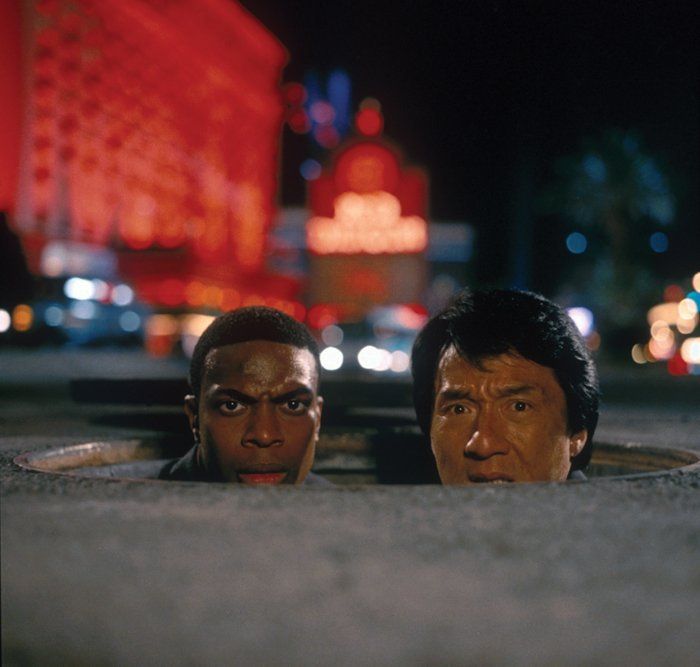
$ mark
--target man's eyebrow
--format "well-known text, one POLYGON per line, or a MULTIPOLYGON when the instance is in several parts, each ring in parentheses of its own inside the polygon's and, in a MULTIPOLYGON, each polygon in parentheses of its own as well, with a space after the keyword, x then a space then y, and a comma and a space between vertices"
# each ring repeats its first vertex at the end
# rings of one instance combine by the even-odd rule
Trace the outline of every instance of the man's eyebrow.
POLYGON ((223 395, 231 398, 241 403, 248 404, 252 404, 257 402, 257 399, 244 393, 231 388, 219 387, 211 394, 215 397, 223 395))
POLYGON ((472 396, 469 389, 448 389, 443 391, 439 391, 437 395, 437 399, 446 401, 457 400, 472 400, 472 396))
POLYGON ((506 397, 523 394, 528 394, 535 393, 540 391, 539 387, 534 385, 524 384, 519 385, 515 385, 503 387, 498 389, 498 394, 502 397, 506 397))
POLYGON ((277 396, 272 399, 274 403, 282 403, 303 395, 312 395, 313 393, 312 389, 305 385, 304 385, 278 396, 277 396))
MULTIPOLYGON (((229 397, 241 403, 249 405, 257 403, 259 399, 248 395, 232 388, 219 387, 211 394, 215 398, 221 396, 229 397)), ((278 396, 272 397, 272 401, 276 403, 282 403, 292 399, 298 396, 307 395, 313 395, 312 389, 305 385, 303 385, 278 396)))

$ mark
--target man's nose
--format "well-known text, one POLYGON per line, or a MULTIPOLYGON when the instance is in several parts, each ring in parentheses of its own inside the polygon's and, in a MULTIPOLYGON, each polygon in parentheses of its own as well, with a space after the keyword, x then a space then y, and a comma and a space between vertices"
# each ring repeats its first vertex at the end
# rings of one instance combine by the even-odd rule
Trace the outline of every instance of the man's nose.
POLYGON ((243 446, 269 447, 276 445, 281 445, 283 442, 283 434, 281 430, 274 405, 264 405, 257 405, 252 411, 243 439, 243 446))
POLYGON ((506 454, 509 448, 508 440, 503 433, 498 421, 499 416, 489 409, 480 411, 477 417, 475 428, 470 437, 465 447, 465 456, 477 459, 484 459, 497 454, 506 454))

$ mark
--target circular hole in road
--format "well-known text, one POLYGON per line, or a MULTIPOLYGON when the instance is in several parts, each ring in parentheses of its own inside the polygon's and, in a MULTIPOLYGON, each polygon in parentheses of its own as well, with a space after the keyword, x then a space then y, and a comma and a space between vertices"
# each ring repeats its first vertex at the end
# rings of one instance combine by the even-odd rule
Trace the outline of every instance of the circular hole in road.
MULTIPOLYGON (((314 471, 337 484, 409 484, 434 483, 436 479, 429 454, 422 439, 414 429, 394 429, 388 440, 385 433, 371 430, 329 433, 323 436, 319 445, 314 471)), ((160 470, 168 461, 185 453, 191 444, 183 438, 169 436, 123 440, 96 441, 24 453, 14 458, 14 462, 23 469, 39 472, 88 477, 155 480, 160 470)), ((642 476, 663 475, 675 470, 700 471, 700 455, 690 450, 629 444, 604 443, 596 443, 591 462, 586 471, 587 478, 627 479, 642 476)))

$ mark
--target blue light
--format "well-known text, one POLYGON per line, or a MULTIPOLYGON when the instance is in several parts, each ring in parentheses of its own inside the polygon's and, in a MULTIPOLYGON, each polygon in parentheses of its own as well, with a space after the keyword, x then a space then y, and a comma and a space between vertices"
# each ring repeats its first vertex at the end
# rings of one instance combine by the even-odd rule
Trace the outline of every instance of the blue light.
POLYGON ((669 242, 668 238, 666 234, 662 232, 655 232, 650 236, 649 241, 650 246, 653 251, 657 253, 662 253, 667 251, 669 246, 669 242))
POLYGON ((47 325, 52 327, 56 327, 62 325, 64 321, 64 312, 62 308, 57 305, 53 304, 46 308, 44 315, 44 319, 47 325))
POLYGON ((300 172, 303 178, 308 181, 317 179, 321 174, 322 168, 319 162, 310 158, 303 161, 300 167, 300 172))
POLYGON ((595 155, 586 155, 583 161, 583 167, 584 171, 589 178, 596 183, 601 183, 605 181, 607 174, 606 166, 602 159, 595 155))
POLYGON ((573 232, 567 236, 566 241, 567 250, 573 254, 582 254, 587 248, 588 243, 586 238, 581 232, 573 232))

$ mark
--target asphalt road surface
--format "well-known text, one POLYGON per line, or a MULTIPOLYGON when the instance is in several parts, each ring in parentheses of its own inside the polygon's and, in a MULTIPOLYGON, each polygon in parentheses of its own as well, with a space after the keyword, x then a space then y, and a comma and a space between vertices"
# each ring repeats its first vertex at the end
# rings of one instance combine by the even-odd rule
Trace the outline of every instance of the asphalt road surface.
MULTIPOLYGON (((250 489, 211 484, 114 480, 29 472, 11 463, 16 454, 78 443, 150 435, 154 411, 171 426, 181 418, 177 407, 82 404, 70 400, 69 378, 178 378, 185 374, 182 362, 155 360, 130 352, 0 351, 0 479, 2 483, 2 656, 4 665, 561 665, 697 665, 700 630, 700 474, 697 469, 628 479, 598 478, 585 483, 541 484, 481 488, 369 485, 322 488, 250 489)), ((657 367, 603 372, 605 399, 597 441, 700 451, 700 378, 669 378, 657 367)))

